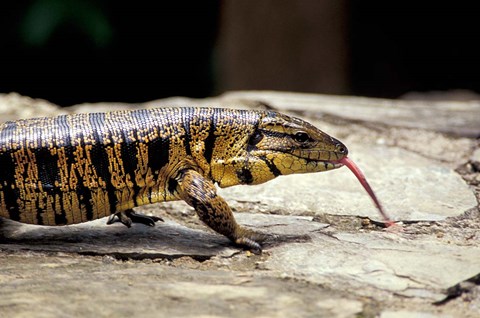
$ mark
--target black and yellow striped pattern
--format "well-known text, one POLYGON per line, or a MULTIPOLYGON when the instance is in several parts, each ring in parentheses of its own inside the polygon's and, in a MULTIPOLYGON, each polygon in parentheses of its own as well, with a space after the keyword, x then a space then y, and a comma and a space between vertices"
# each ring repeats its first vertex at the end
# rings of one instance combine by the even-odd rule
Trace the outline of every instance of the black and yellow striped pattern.
POLYGON ((209 108, 174 108, 67 115, 51 118, 42 118, 5 122, 0 127, 0 216, 26 223, 48 225, 58 225, 78 223, 100 218, 115 212, 150 203, 180 199, 175 192, 175 177, 176 165, 188 157, 204 175, 210 175, 210 164, 213 158, 236 152, 234 136, 244 136, 256 126, 260 117, 259 113, 250 111, 224 110, 209 108))

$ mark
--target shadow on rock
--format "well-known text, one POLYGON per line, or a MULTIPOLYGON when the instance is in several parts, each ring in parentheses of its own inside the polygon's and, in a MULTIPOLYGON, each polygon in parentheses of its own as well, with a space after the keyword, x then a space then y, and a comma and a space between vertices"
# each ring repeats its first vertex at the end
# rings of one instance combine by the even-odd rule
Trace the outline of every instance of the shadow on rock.
POLYGON ((40 226, 24 224, 5 219, 0 219, 0 249, 12 251, 19 250, 77 253, 91 255, 110 255, 119 258, 155 258, 159 257, 174 258, 189 256, 200 259, 207 258, 219 254, 236 252, 229 240, 217 234, 187 228, 172 222, 159 223, 154 227, 137 224, 128 229, 121 224, 105 225, 105 219, 74 225, 54 227, 50 226, 40 226))

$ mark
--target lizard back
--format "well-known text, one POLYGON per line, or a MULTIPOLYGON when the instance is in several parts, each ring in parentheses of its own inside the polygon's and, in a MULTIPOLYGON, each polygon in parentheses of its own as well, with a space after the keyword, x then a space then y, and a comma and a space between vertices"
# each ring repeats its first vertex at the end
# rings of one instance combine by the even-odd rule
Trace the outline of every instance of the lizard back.
POLYGON ((65 115, 49 118, 37 118, 6 122, 0 125, 0 216, 25 223, 48 225, 59 225, 79 223, 100 218, 116 212, 146 204, 180 199, 175 192, 176 182, 173 172, 179 170, 176 166, 188 158, 205 177, 212 179, 210 168, 211 162, 236 151, 245 141, 258 123, 261 112, 207 108, 164 108, 158 109, 65 115))

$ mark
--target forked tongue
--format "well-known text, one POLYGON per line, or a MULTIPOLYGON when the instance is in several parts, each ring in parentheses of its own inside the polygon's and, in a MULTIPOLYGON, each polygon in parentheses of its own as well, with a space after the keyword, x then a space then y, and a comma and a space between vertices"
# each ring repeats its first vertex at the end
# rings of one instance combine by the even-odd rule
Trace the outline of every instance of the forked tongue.
POLYGON ((357 178, 367 192, 370 196, 383 218, 387 226, 388 227, 394 225, 394 223, 388 216, 385 212, 383 208, 372 189, 367 181, 365 176, 355 163, 350 159, 347 156, 338 161, 343 164, 349 168, 357 178))

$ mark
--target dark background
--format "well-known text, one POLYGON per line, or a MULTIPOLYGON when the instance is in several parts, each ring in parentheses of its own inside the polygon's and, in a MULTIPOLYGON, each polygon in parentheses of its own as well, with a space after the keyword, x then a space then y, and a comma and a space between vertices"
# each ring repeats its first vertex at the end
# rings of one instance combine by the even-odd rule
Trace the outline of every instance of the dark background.
POLYGON ((32 0, 3 2, 0 6, 0 93, 16 92, 33 97, 46 99, 63 106, 86 102, 112 101, 141 102, 176 95, 194 97, 212 96, 228 90, 249 89, 268 89, 333 94, 347 94, 394 98, 401 97, 410 92, 448 91, 458 89, 480 92, 479 10, 474 5, 457 1, 449 3, 422 1, 352 1, 340 0, 144 1, 32 0))

